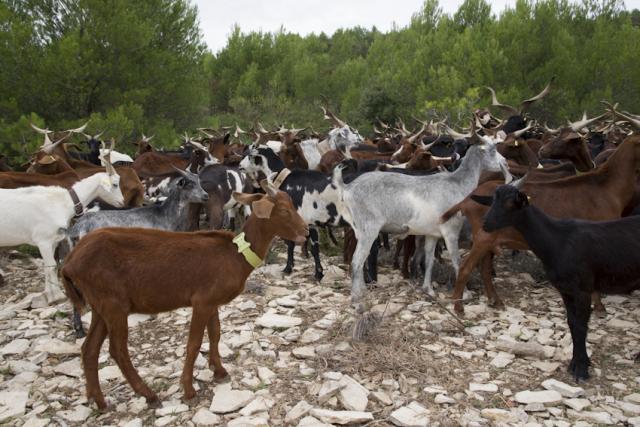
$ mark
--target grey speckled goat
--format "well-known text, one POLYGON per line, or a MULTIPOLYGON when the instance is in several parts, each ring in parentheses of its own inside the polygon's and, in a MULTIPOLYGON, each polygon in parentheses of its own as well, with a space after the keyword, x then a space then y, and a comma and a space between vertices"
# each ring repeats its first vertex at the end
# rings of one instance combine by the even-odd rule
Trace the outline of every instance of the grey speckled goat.
MULTIPOLYGON (((186 229, 188 207, 190 203, 202 203, 208 201, 208 195, 201 186, 198 175, 187 171, 178 170, 182 176, 175 179, 170 185, 169 196, 162 204, 142 207, 128 210, 90 212, 83 216, 69 229, 67 242, 69 246, 68 251, 85 235, 94 230, 107 227, 121 227, 126 228, 137 227, 173 231, 182 231, 186 229)), ((85 336, 79 313, 74 309, 73 318, 73 326, 77 337, 85 336)), ((59 254, 64 257, 66 250, 59 254)))
POLYGON ((340 212, 353 228, 357 239, 357 244, 352 263, 352 301, 357 304, 363 299, 365 289, 362 269, 372 244, 380 232, 399 234, 401 238, 408 235, 425 235, 426 268, 423 289, 433 295, 431 280, 435 246, 440 237, 444 239, 457 275, 459 262, 458 239, 464 218, 460 215, 445 223, 440 222, 441 215, 449 208, 462 200, 477 187, 482 170, 503 171, 506 180, 510 180, 505 158, 497 152, 495 142, 484 136, 479 136, 479 141, 469 149, 459 168, 452 173, 446 172, 424 176, 412 176, 382 172, 366 173, 347 185, 343 183, 341 169, 335 168, 333 179, 334 184, 342 193, 343 205, 341 206, 345 212, 340 212))

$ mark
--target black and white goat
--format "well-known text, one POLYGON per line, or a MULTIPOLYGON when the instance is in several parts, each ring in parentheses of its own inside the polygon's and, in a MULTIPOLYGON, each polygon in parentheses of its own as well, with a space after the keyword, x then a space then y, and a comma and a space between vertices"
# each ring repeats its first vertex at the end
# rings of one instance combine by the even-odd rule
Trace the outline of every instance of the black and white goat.
MULTIPOLYGON (((336 188, 331 184, 331 178, 320 172, 309 170, 288 170, 282 161, 269 147, 263 145, 250 148, 249 154, 240 162, 240 168, 251 175, 261 172, 281 190, 289 194, 298 213, 310 226, 311 251, 315 264, 315 278, 320 281, 323 276, 323 270, 319 256, 319 238, 317 226, 327 225, 332 226, 341 225, 342 218, 338 213, 338 204, 340 204, 340 196, 336 188)), ((285 274, 291 273, 294 265, 294 260, 293 256, 294 242, 287 242, 288 248, 287 264, 284 270, 285 274)))
POLYGON ((617 220, 597 222, 570 219, 556 220, 529 203, 527 195, 518 190, 525 178, 514 183, 498 187, 493 196, 470 196, 475 202, 491 206, 484 220, 483 229, 488 232, 507 227, 513 227, 522 234, 529 247, 543 263, 547 275, 552 284, 561 294, 567 313, 567 319, 573 343, 573 356, 568 369, 577 381, 587 379, 590 362, 586 349, 586 339, 591 311, 591 296, 594 291, 602 293, 627 293, 640 288, 640 217, 629 217, 617 220))

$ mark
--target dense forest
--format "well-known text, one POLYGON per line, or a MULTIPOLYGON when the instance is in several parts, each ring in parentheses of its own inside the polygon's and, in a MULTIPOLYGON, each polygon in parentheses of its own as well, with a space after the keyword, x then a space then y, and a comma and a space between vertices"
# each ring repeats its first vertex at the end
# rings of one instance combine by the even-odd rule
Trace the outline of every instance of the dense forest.
POLYGON ((386 33, 361 27, 338 30, 334 35, 314 34, 304 37, 283 30, 276 33, 244 32, 242 28, 234 28, 223 50, 210 53, 203 41, 197 10, 188 0, 6 0, 0 4, 0 152, 18 162, 40 142, 41 136, 30 130, 29 122, 54 129, 71 127, 91 119, 89 131, 105 130, 122 142, 120 149, 129 151, 126 143, 142 133, 154 134, 161 145, 176 145, 180 133, 201 126, 215 127, 236 122, 247 128, 258 119, 269 126, 280 124, 325 128, 319 106, 327 103, 342 117, 367 135, 375 118, 392 121, 397 117, 447 115, 456 123, 473 108, 489 104, 487 85, 496 88, 500 101, 515 104, 539 91, 555 75, 552 93, 531 112, 542 121, 555 125, 584 111, 599 112, 601 99, 616 100, 624 109, 640 113, 640 10, 628 11, 620 0, 551 0, 533 1, 521 0, 496 16, 486 0, 466 0, 453 15, 444 14, 437 0, 426 0, 407 25, 386 33))

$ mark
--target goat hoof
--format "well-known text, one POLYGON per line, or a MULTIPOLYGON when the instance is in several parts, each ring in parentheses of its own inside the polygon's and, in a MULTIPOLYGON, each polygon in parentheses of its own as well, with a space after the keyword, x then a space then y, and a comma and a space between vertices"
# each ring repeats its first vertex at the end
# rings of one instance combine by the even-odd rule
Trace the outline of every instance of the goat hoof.
POLYGON ((291 274, 293 269, 293 267, 288 265, 284 268, 283 273, 286 274, 291 274))
POLYGON ((585 362, 578 362, 572 359, 568 367, 568 371, 572 374, 576 382, 580 382, 582 380, 589 380, 589 374, 588 370, 589 370, 590 361, 588 360, 585 362))
POLYGON ((78 339, 82 338, 86 336, 86 331, 85 333, 84 329, 78 329, 80 330, 76 330, 75 333, 76 338, 78 339))
POLYGON ((634 358, 635 363, 636 362, 640 362, 640 352, 636 354, 634 358))
POLYGON ((321 281, 322 280, 324 276, 323 272, 317 271, 316 271, 314 276, 317 281, 321 281))
POLYGON ((188 403, 189 402, 193 402, 195 398, 197 393, 196 392, 192 387, 191 390, 185 391, 184 393, 183 400, 188 403))
POLYGON ((505 307, 504 303, 500 300, 499 299, 497 300, 489 301, 489 303, 488 305, 493 308, 499 310, 504 310, 505 308, 505 307))
POLYGON ((455 302, 454 305, 454 310, 456 314, 460 315, 464 315, 464 308, 461 302, 455 302))
POLYGON ((88 400, 89 403, 95 402, 96 405, 98 409, 98 411, 103 412, 107 411, 109 407, 106 402, 104 398, 102 398, 98 399, 93 397, 89 397, 88 400))
POLYGON ((223 368, 222 368, 218 370, 214 370, 214 379, 219 382, 222 380, 230 380, 230 377, 227 371, 223 368))
POLYGON ((161 407, 161 403, 157 396, 155 394, 147 398, 146 396, 146 400, 147 404, 150 408, 156 409, 161 407))
POLYGON ((599 318, 606 318, 607 314, 606 310, 603 308, 601 308, 595 307, 593 311, 594 314, 599 318))

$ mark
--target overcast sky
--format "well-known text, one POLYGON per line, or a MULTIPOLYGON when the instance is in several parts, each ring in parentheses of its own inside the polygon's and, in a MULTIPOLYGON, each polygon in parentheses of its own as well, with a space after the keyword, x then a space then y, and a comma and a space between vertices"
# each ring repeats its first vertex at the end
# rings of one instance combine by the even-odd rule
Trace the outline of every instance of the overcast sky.
MULTIPOLYGON (((411 15, 422 8, 423 0, 192 0, 198 7, 201 28, 206 42, 211 50, 215 53, 225 46, 227 38, 233 25, 237 23, 243 32, 258 31, 273 32, 284 26, 287 31, 303 35, 324 32, 330 36, 336 29, 358 26, 369 28, 375 25, 381 31, 388 31, 394 22, 401 27, 409 23, 411 15)), ((464 0, 440 0, 440 4, 445 13, 453 14, 464 0)), ((494 13, 499 13, 508 5, 512 7, 516 0, 490 0, 494 13)), ((626 0, 627 9, 640 8, 640 0, 626 0)))

